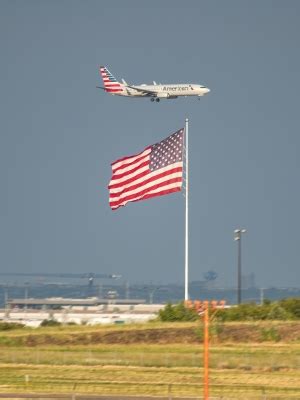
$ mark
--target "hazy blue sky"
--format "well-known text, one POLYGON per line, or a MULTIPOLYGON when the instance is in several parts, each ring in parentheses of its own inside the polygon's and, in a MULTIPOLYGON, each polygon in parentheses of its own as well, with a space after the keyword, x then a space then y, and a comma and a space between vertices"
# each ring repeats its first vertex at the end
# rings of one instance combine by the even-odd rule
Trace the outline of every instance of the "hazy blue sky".
POLYGON ((233 240, 233 230, 238 227, 247 228, 247 233, 243 238, 243 273, 255 273, 258 286, 300 286, 299 228, 300 224, 299 152, 300 146, 299 116, 300 70, 300 1, 130 1, 42 1, 0 0, 0 185, 0 271, 97 272, 121 274, 131 282, 184 282, 184 197, 179 193, 129 205, 113 213, 109 208, 107 186, 111 173, 110 163, 119 157, 133 154, 162 139, 183 126, 186 117, 190 118, 190 280, 203 279, 203 273, 210 269, 217 271, 221 282, 234 285, 236 281, 236 244, 233 240), (166 83, 189 82, 207 85, 212 91, 199 102, 196 98, 165 101, 153 105, 148 99, 130 99, 108 95, 95 88, 101 83, 98 73, 98 65, 106 65, 115 76, 136 84, 156 81, 166 83))

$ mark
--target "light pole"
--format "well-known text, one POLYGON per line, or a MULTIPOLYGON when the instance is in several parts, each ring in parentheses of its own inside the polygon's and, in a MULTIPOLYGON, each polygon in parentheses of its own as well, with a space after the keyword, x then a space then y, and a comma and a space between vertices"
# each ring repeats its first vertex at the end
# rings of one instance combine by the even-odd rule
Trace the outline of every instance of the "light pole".
POLYGON ((149 297, 149 304, 153 304, 154 294, 157 292, 155 291, 162 290, 167 290, 165 291, 169 290, 162 286, 156 286, 150 285, 152 286, 146 286, 142 289, 148 289, 149 297))
POLYGON ((264 289, 266 288, 260 288, 260 305, 263 305, 264 301, 264 289))
POLYGON ((238 257, 237 276, 237 303, 238 305, 241 304, 241 291, 242 277, 241 270, 242 266, 241 251, 241 242, 242 234, 245 233, 246 233, 246 229, 236 229, 234 232, 234 240, 237 241, 238 247, 238 257))
POLYGON ((155 287, 154 289, 149 292, 149 304, 153 304, 153 300, 154 294, 156 291, 160 289, 160 287, 155 287))
POLYGON ((9 314, 8 311, 8 287, 5 287, 4 285, 4 295, 5 311, 5 317, 7 318, 9 314))

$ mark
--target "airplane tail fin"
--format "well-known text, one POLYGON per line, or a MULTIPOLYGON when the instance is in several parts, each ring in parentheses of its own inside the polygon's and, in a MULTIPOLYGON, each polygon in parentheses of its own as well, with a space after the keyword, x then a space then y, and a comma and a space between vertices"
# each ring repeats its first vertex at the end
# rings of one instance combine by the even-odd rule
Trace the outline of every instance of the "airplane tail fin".
POLYGON ((116 80, 116 79, 108 70, 105 66, 100 66, 99 70, 103 80, 104 86, 105 91, 111 93, 119 93, 123 92, 123 84, 122 84, 116 80))

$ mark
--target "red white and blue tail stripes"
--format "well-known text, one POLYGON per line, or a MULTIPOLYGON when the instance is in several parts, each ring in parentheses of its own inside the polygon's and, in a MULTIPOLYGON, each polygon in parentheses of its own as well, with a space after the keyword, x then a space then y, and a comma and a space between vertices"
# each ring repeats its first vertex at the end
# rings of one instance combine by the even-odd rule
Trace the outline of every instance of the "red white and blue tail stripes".
POLYGON ((122 84, 119 83, 114 76, 110 73, 106 67, 102 66, 101 66, 99 70, 103 80, 105 91, 111 93, 119 93, 123 92, 122 84))

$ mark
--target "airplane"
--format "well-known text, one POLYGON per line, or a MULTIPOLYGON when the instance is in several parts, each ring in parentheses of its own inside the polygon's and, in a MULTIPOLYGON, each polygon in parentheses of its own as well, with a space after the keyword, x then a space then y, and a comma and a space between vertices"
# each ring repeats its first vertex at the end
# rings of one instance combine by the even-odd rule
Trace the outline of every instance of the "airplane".
POLYGON ((196 96, 199 98, 210 92, 210 89, 200 84, 157 84, 154 80, 152 85, 145 84, 137 85, 130 85, 122 78, 122 83, 117 81, 117 80, 109 71, 105 66, 100 66, 99 71, 103 81, 104 87, 97 86, 97 88, 102 89, 106 92, 114 95, 130 97, 147 97, 153 102, 158 102, 162 99, 175 99, 179 97, 196 96))

